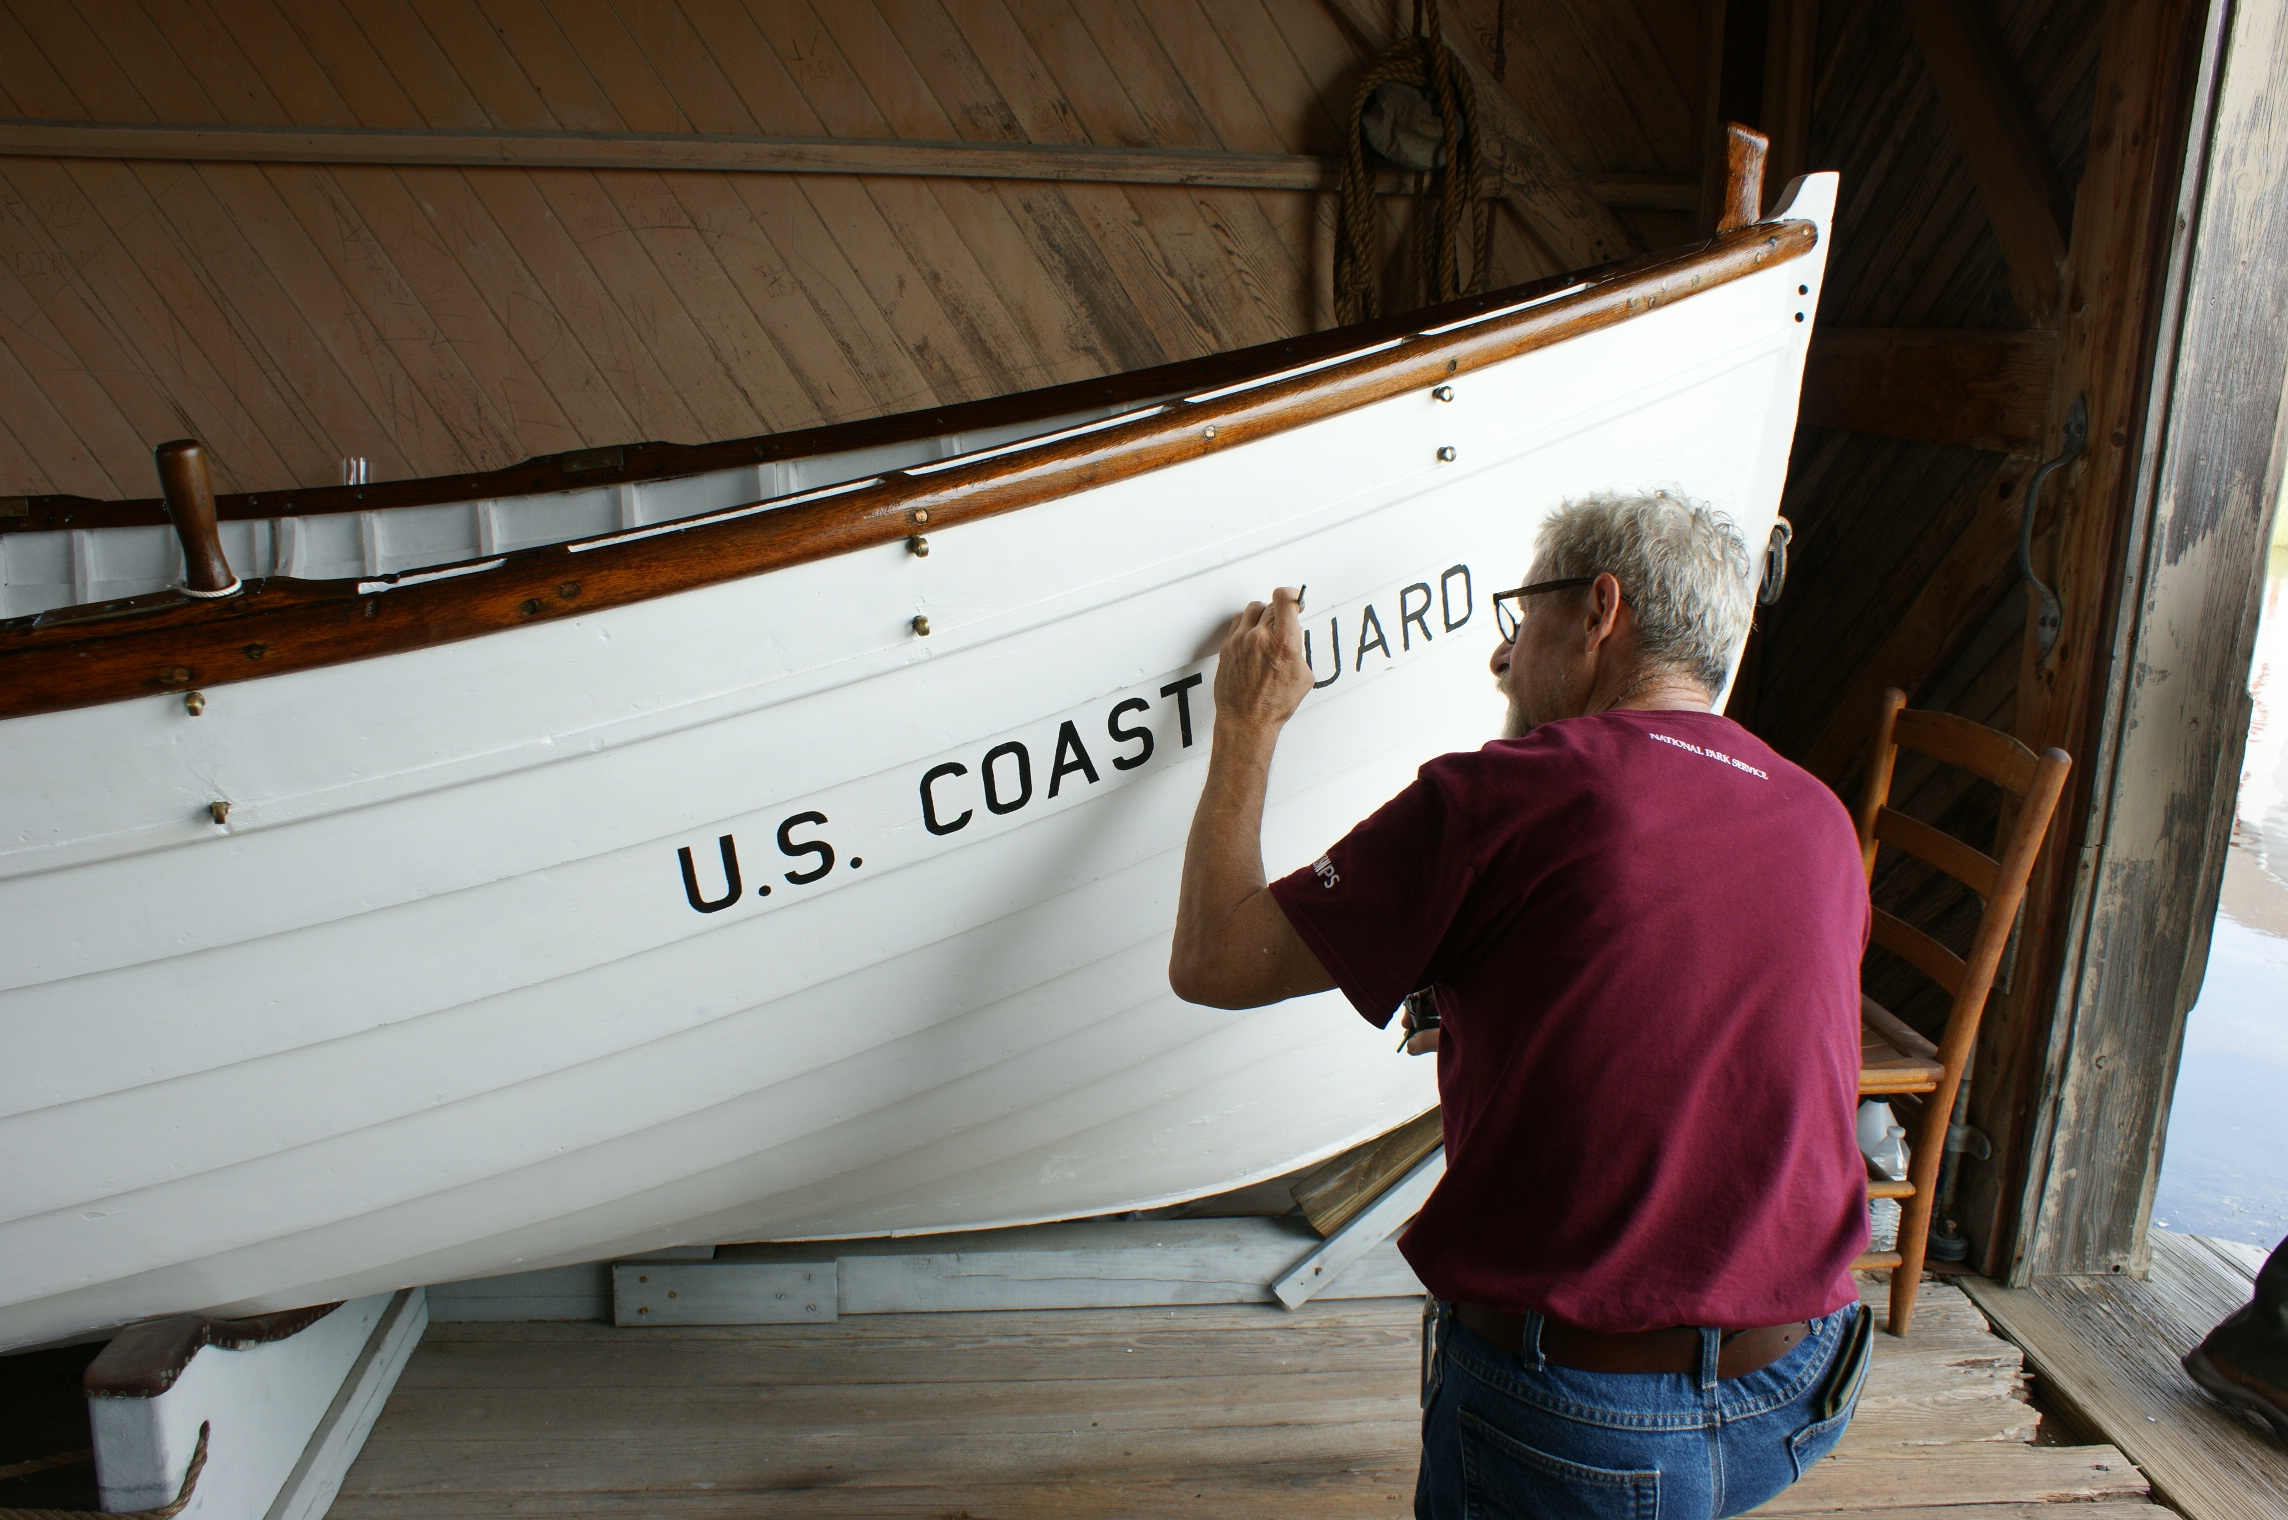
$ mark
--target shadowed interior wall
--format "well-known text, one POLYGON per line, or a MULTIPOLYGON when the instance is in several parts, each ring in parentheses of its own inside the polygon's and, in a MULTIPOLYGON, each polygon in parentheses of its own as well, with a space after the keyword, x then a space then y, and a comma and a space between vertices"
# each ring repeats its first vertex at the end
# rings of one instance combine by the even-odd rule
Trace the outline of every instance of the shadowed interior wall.
MULTIPOLYGON (((492 468, 538 454, 627 441, 731 438, 1022 390, 1260 342, 1327 326, 1332 195, 1175 186, 632 170, 274 165, 0 157, 0 493, 148 496, 151 444, 188 433, 207 441, 224 491, 333 484, 345 456, 365 456, 375 481, 492 468)), ((691 0, 91 0, 0 3, 0 115, 43 121, 736 134, 1331 153, 1369 44, 1324 0, 691 0)), ((1690 0, 1469 0, 1449 7, 1449 38, 1490 65, 1583 172, 1694 178, 1700 150, 1697 6, 1690 0)), ((1499 219, 1494 277, 1507 284, 1561 269, 1512 216, 1499 219)), ((1619 209, 1624 226, 1650 246, 1683 240, 1686 214, 1619 209)), ((1384 220, 1395 247, 1406 202, 1392 198, 1384 220)))

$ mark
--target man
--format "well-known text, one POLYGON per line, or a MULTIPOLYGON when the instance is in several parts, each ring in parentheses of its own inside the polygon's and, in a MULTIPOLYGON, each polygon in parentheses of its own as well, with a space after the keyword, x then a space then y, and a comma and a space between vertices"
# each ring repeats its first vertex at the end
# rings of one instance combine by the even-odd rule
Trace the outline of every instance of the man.
POLYGON ((2288 1442, 2288 1238, 2278 1243, 2256 1276, 2252 1301, 2219 1324, 2200 1344, 2181 1358, 2191 1378, 2227 1405, 2261 1419, 2281 1439, 2288 1442))
POLYGON ((1186 1000, 1243 1009, 1337 986, 1378 1027, 1411 991, 1434 998, 1447 1173, 1400 1245, 1436 1303, 1417 1516, 1720 1516, 1751 1509, 1786 1487, 1839 1440, 1864 1372, 1867 1326, 1848 1266, 1865 1245, 1864 1169, 1854 1141, 1860 963, 1870 910, 1852 824, 1832 793, 1711 708, 1753 611, 1749 553, 1728 520, 1664 493, 1569 502, 1543 526, 1528 584, 1496 601, 1516 622, 1490 663, 1510 709, 1503 739, 1423 765, 1415 782, 1307 868, 1267 887, 1259 847, 1262 802, 1277 735, 1311 688, 1292 591, 1239 615, 1221 650, 1211 765, 1187 846, 1170 982, 1186 1000))

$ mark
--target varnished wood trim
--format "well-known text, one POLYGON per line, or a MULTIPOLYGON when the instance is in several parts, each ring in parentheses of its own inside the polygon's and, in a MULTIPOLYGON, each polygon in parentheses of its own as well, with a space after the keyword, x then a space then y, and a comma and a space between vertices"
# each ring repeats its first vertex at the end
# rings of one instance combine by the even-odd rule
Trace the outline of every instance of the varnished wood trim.
POLYGON ((237 584, 221 545, 210 476, 203 450, 196 441, 186 439, 160 444, 155 451, 155 460, 169 517, 172 521, 186 562, 185 585, 195 593, 219 595, 237 584))
MULTIPOLYGON (((369 658, 722 583, 976 521, 1234 447, 1609 327, 1805 254, 1817 244, 1814 224, 1790 221, 1742 229, 1670 258, 1592 280, 1578 293, 1448 331, 1435 331, 1291 378, 1152 409, 1056 442, 1021 447, 968 463, 948 462, 793 499, 497 556, 452 575, 426 571, 366 580, 250 582, 241 596, 197 603, 169 594, 46 613, 0 626, 0 717, 50 711, 369 658)), ((1347 348, 1375 336, 1354 327, 1347 348)))
POLYGON ((90 1397, 112 1398, 155 1397, 167 1391, 201 1348, 237 1349, 280 1340, 304 1330, 340 1306, 337 1302, 236 1319, 220 1319, 198 1314, 177 1315, 128 1327, 115 1336, 85 1369, 82 1390, 90 1397))
POLYGON ((1901 849, 1963 883, 1982 898, 1990 896, 1999 872, 1999 863, 1985 853, 1916 818, 1885 806, 1878 812, 1874 832, 1876 839, 1901 849))
POLYGON ((1855 819, 1865 875, 1871 885, 1876 865, 1877 847, 1874 826, 1878 815, 1886 804, 1896 759, 1895 723, 1906 702, 1905 692, 1892 687, 1884 692, 1880 703, 1876 735, 1872 746, 1862 802, 1855 819))
POLYGON ((1718 232, 1727 232, 1753 224, 1760 218, 1763 195, 1764 167, 1769 140, 1761 133, 1734 121, 1725 127, 1726 185, 1724 203, 1717 227, 1718 232))

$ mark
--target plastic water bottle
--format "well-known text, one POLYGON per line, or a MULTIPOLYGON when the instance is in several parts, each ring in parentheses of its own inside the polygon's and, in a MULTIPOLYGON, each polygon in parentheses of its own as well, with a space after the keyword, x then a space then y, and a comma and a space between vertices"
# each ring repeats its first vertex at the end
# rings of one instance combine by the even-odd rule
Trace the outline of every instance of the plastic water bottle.
MULTIPOLYGON (((1897 1124, 1889 1104, 1870 1099, 1862 1101, 1857 1114, 1857 1143, 1873 1170, 1892 1180, 1902 1180, 1906 1175, 1908 1159, 1904 1127, 1897 1124)), ((1869 1199, 1870 1249, 1880 1251, 1896 1250, 1901 1218, 1900 1203, 1894 1199, 1869 1199)))

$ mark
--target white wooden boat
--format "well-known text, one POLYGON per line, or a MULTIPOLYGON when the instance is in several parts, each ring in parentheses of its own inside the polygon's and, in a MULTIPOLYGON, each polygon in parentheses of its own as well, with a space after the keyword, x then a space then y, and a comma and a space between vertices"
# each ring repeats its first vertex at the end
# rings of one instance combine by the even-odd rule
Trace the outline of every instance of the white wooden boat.
POLYGON ((1025 406, 835 432, 804 458, 722 447, 559 462, 522 496, 498 478, 223 503, 237 596, 185 598, 172 534, 131 509, 34 502, 3 544, 15 621, 0 628, 0 1156, 0 1348, 182 1309, 250 1312, 694 1242, 910 1233, 1085 1216, 1203 1196, 1330 1155, 1429 1106, 1433 1075, 1328 995, 1243 1015, 1178 1003, 1163 974, 1182 843, 1213 721, 1211 652, 1232 609, 1276 583, 1306 583, 1317 691, 1283 746, 1266 827, 1274 872, 1305 862, 1439 751, 1477 745, 1496 728, 1488 594, 1521 578, 1541 515, 1571 492, 1668 484, 1729 509, 1758 543, 1776 517, 1835 187, 1811 176, 1771 220, 1629 266, 1229 360, 1130 378, 1088 417, 1073 386, 1025 406))

